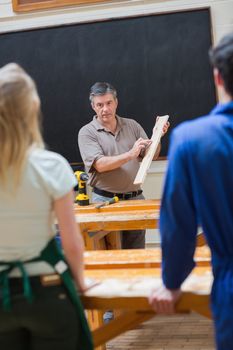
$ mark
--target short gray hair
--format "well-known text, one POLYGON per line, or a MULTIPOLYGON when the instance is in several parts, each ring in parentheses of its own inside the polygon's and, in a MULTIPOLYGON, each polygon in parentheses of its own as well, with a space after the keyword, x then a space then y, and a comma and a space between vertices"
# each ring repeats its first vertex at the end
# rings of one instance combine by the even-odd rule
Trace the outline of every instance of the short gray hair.
POLYGON ((117 97, 117 92, 115 88, 110 84, 106 82, 97 82, 91 87, 90 92, 89 99, 92 104, 93 102, 93 97, 96 96, 101 96, 107 94, 112 94, 115 100, 117 97))

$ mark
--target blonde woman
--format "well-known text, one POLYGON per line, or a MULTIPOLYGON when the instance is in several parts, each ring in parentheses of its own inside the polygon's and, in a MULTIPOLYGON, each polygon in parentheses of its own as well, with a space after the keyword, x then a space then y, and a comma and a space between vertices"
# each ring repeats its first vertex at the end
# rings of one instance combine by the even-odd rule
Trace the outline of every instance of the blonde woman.
POLYGON ((89 331, 79 301, 76 297, 67 265, 54 243, 53 239, 55 232, 53 225, 55 215, 58 221, 64 252, 75 282, 81 292, 85 290, 83 274, 83 240, 75 221, 73 210, 73 188, 76 184, 76 180, 69 165, 62 156, 44 149, 44 145, 40 132, 38 118, 40 107, 40 101, 35 84, 29 75, 17 64, 11 63, 0 69, 0 153, 1 157, 0 166, 0 304, 0 350, 26 350, 31 349, 40 350, 76 350, 81 348, 92 349, 89 331), (81 332, 83 337, 78 337, 81 332))

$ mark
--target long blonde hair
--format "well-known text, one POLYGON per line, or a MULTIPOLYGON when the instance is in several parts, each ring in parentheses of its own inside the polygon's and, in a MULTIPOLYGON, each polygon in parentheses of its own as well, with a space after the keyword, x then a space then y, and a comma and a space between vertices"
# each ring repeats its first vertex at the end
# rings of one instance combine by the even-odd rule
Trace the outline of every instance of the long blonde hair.
POLYGON ((15 188, 19 185, 22 172, 28 149, 32 144, 36 144, 39 147, 44 147, 44 145, 40 131, 38 116, 40 108, 40 101, 35 84, 31 77, 18 65, 14 63, 10 63, 0 69, 0 184, 4 187, 8 181, 9 171, 11 174, 12 180, 15 188))

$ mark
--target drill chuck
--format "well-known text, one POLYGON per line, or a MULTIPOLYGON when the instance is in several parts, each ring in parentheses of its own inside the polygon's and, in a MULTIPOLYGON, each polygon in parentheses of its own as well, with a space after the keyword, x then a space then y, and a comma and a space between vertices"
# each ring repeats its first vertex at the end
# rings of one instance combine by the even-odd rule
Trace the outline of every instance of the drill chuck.
POLYGON ((85 173, 84 172, 80 174, 80 180, 83 181, 87 181, 89 178, 89 176, 85 173))

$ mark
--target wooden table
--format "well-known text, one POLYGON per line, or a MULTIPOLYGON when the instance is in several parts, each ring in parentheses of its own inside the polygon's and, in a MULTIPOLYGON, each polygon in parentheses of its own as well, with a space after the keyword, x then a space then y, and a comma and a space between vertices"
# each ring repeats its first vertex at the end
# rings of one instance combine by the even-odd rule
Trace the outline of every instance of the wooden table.
MULTIPOLYGON (((93 330, 93 336, 95 347, 105 343, 120 334, 155 316, 155 313, 150 306, 148 302, 148 298, 153 288, 161 284, 160 276, 161 272, 159 268, 150 268, 148 269, 143 268, 139 269, 110 269, 86 270, 85 273, 86 278, 96 279, 100 281, 100 284, 92 288, 83 295, 82 299, 85 309, 105 310, 108 309, 119 309, 124 311, 112 321, 93 330)), ((179 313, 194 311, 206 317, 211 318, 209 306, 209 298, 212 281, 211 267, 197 267, 182 286, 183 294, 176 306, 176 312, 179 313)))
MULTIPOLYGON (((83 206, 75 205, 75 212, 76 220, 79 224, 85 241, 85 248, 89 250, 103 249, 107 248, 101 242, 102 238, 108 234, 111 247, 115 249, 120 248, 119 243, 119 233, 114 234, 113 231, 117 232, 125 230, 154 229, 158 227, 160 204, 160 200, 129 200, 127 201, 121 201, 117 203, 97 209, 95 207, 95 203, 88 206, 83 206)), ((204 245, 205 241, 203 235, 197 235, 197 246, 204 245)))
MULTIPOLYGON (((94 204, 87 206, 81 206, 75 205, 75 212, 76 220, 79 224, 84 238, 86 250, 104 249, 104 247, 101 243, 101 239, 106 236, 110 232, 114 231, 148 229, 155 229, 158 225, 160 202, 159 200, 130 200, 126 201, 121 201, 117 203, 97 209, 94 204)), ((119 234, 112 234, 112 244, 113 248, 119 248, 119 234)))

